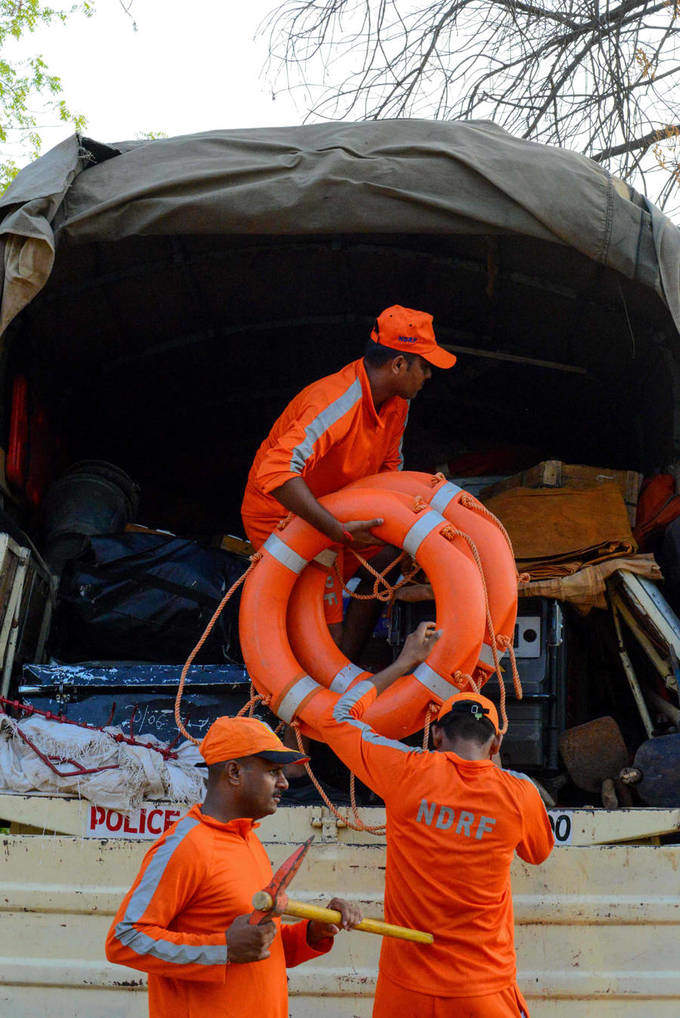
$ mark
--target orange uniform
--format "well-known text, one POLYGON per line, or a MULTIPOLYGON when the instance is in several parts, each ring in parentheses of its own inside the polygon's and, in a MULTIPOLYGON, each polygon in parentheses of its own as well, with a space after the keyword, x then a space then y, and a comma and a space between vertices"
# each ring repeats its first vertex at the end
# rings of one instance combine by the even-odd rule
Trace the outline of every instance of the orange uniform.
POLYGON ((491 995, 458 997, 435 996, 405 989, 385 977, 381 973, 378 982, 373 1018, 393 1018, 397 1016, 417 1016, 417 1018, 511 1018, 529 1018, 528 1008, 522 995, 515 984, 491 995))
MULTIPOLYGON (((432 931, 436 939, 431 947, 385 938, 381 949, 379 990, 374 1016, 387 1014, 384 987, 393 984, 429 998, 480 998, 480 1009, 470 1013, 490 1018, 522 1014, 520 1009, 499 1010, 505 990, 515 992, 516 966, 510 867, 515 850, 524 861, 538 865, 548 856, 554 844, 548 817, 537 790, 527 777, 497 768, 491 760, 467 761, 452 752, 426 752, 380 736, 360 719, 376 696, 374 684, 364 681, 342 695, 317 732, 360 779, 385 800, 387 820, 387 860, 385 884, 385 917, 390 923, 432 931), (481 999, 487 995, 489 1007, 484 1011, 481 999)), ((456 1014, 437 1010, 432 1015, 456 1014)))
POLYGON ((250 540, 259 547, 287 512, 270 492, 294 477, 302 477, 316 498, 338 490, 352 482, 375 473, 403 468, 402 441, 410 402, 397 396, 388 399, 376 412, 363 358, 349 364, 338 372, 310 384, 289 403, 258 450, 249 474, 242 505, 242 516, 250 540))
MULTIPOLYGON (((398 396, 387 399, 376 412, 363 358, 349 364, 338 372, 310 384, 289 403, 258 450, 249 474, 241 509, 244 526, 249 539, 258 549, 286 514, 285 508, 270 493, 293 477, 303 477, 312 494, 317 498, 338 490, 352 482, 379 472, 403 469, 402 444, 410 402, 398 396)), ((340 583, 329 573, 325 598, 326 619, 330 623, 342 622, 342 601, 340 583)))
POLYGON ((254 830, 259 825, 248 818, 222 823, 202 813, 197 804, 148 850, 137 878, 119 908, 106 940, 106 955, 110 961, 149 973, 149 1018, 226 1018, 253 1014, 260 1018, 289 1018, 286 969, 330 950, 332 939, 321 940, 314 948, 306 944, 307 922, 279 926, 267 960, 229 965, 225 931, 237 916, 252 912, 252 896, 268 884, 273 874, 268 857, 254 830))

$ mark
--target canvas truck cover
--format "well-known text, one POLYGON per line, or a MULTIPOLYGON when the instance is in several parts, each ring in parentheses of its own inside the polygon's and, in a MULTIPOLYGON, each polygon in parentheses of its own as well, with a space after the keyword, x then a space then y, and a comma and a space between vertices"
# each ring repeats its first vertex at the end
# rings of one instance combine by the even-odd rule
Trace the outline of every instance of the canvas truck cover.
POLYGON ((0 201, 2 291, 0 334, 47 282, 60 244, 114 241, 136 235, 184 235, 481 234, 519 234, 570 246, 589 258, 655 290, 669 308, 676 326, 680 329, 680 230, 661 212, 596 163, 576 153, 517 139, 492 123, 392 120, 211 132, 165 139, 107 145, 74 135, 22 170, 0 201))

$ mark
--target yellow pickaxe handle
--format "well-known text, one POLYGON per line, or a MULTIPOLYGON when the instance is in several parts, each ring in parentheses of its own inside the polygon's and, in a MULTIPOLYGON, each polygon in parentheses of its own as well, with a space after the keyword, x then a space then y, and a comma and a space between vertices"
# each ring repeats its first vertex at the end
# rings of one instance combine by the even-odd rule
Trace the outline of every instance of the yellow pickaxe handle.
MULTIPOLYGON (((432 944, 435 939, 431 933, 393 925, 377 919, 365 918, 352 929, 419 943, 432 944)), ((308 919, 330 924, 339 924, 342 917, 340 912, 335 910, 298 902, 288 899, 283 910, 284 914, 304 919, 308 919)), ((256 910, 268 911, 274 908, 274 902, 270 894, 264 890, 255 894, 253 898, 253 905, 256 910)))

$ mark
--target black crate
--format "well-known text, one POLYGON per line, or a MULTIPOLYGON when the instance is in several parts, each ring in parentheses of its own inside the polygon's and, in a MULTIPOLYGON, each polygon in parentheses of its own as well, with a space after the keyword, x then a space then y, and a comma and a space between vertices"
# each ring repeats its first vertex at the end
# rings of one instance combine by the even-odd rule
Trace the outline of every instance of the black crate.
MULTIPOLYGON (((24 665, 19 691, 22 700, 40 710, 60 714, 70 720, 97 726, 112 725, 121 727, 125 734, 153 735, 164 742, 171 742, 179 736, 174 717, 174 706, 182 665, 117 662, 103 663, 24 665)), ((211 723, 220 715, 235 715, 249 698, 250 678, 243 667, 234 665, 194 665, 189 669, 182 701, 182 718, 186 728, 195 738, 201 738, 211 723)))
MULTIPOLYGON (((520 601, 513 643, 524 694, 521 701, 516 700, 508 656, 503 659, 503 672, 509 728, 504 738, 501 753, 504 765, 513 769, 538 775, 555 773, 559 770, 558 739, 566 724, 567 672, 567 644, 562 607, 557 601, 545 598, 527 598, 520 601)), ((390 642, 399 647, 421 621, 435 618, 434 602, 407 603, 395 602, 390 633, 390 642)), ((499 704, 499 681, 495 676, 484 685, 483 693, 499 704)))

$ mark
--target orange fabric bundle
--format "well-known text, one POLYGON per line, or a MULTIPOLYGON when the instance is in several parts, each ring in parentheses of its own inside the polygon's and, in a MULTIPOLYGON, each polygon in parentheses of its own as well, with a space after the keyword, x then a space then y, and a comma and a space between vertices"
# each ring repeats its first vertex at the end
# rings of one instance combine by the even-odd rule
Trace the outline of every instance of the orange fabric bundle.
POLYGON ((651 554, 640 554, 618 558, 615 558, 584 566, 577 572, 568 576, 541 579, 519 586, 519 594, 523 597, 544 596, 567 602, 575 606, 578 612, 585 615, 593 608, 607 609, 606 582, 608 577, 618 570, 625 570, 658 582, 663 580, 661 570, 651 554))
POLYGON ((614 482, 583 490, 564 488, 513 488, 487 499, 486 505, 501 521, 509 532, 519 570, 530 573, 532 580, 571 575, 585 565, 633 553, 638 549, 631 531, 626 508, 620 489, 614 482))

